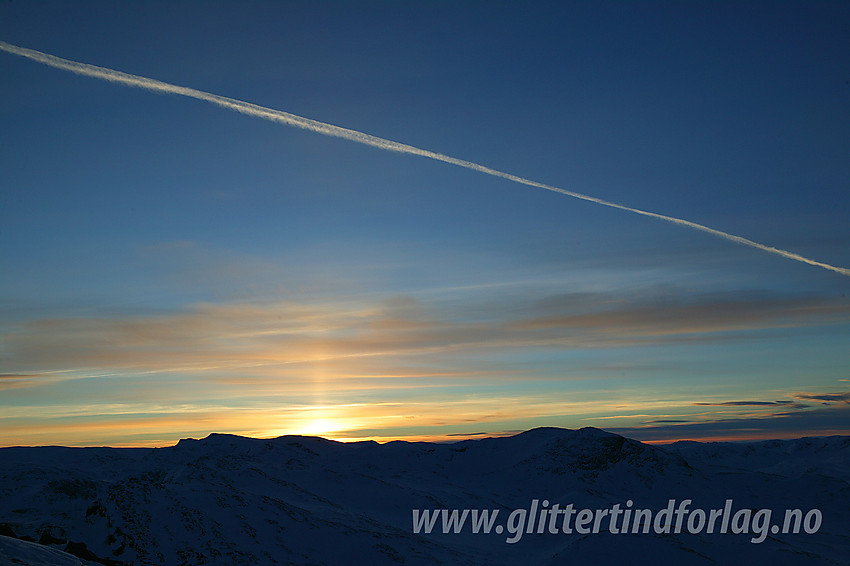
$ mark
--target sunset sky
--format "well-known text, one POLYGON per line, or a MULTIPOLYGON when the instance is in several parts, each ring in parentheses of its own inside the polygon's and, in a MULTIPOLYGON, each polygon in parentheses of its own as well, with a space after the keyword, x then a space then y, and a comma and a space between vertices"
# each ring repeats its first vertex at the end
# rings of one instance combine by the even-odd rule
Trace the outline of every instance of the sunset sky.
MULTIPOLYGON (((386 151, 233 112, 202 101, 145 91, 64 71, 0 50, 0 445, 166 445, 215 432, 267 437, 293 433, 341 439, 448 439, 507 434, 539 426, 598 427, 642 440, 773 438, 850 433, 850 277, 680 226, 415 156, 386 151)), ((691 221, 844 269, 850 262, 850 2, 65 2, 0 3, 0 42, 265 106, 437 152, 601 199, 691 221)))

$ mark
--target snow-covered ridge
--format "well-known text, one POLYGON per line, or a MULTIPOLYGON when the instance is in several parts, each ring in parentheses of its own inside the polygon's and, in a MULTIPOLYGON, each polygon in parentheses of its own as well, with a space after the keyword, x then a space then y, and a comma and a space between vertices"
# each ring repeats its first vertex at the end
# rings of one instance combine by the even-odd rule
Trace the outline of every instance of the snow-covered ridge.
MULTIPOLYGON (((632 564, 701 564, 739 562, 783 564, 847 564, 850 553, 850 485, 845 464, 850 461, 850 437, 735 444, 680 443, 659 448, 593 428, 574 430, 541 427, 512 437, 468 440, 452 444, 393 442, 341 443, 313 437, 289 436, 266 440, 218 434, 160 449, 25 447, 0 449, 0 536, 28 538, 48 551, 65 550, 92 564, 558 564, 628 558, 632 564), (574 535, 530 534, 513 546, 496 534, 413 534, 411 509, 499 509, 504 515, 537 499, 597 509, 632 500, 640 507, 662 509, 670 498, 694 500, 693 507, 720 508, 726 499, 734 499, 736 507, 821 509, 824 525, 816 535, 776 535, 755 546, 744 535, 574 535)), ((10 544, 0 545, 0 563, 12 563, 10 544)))

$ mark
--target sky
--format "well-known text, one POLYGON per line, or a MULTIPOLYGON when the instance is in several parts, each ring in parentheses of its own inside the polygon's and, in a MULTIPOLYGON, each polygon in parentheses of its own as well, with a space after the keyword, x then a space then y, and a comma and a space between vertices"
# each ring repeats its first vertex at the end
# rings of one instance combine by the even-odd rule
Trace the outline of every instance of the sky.
MULTIPOLYGON (((0 445, 164 446, 216 432, 261 437, 306 433, 341 440, 451 440, 511 434, 537 426, 598 427, 644 441, 731 440, 850 434, 850 276, 683 226, 429 159, 311 132, 183 96, 159 93, 67 72, 0 49, 0 445)), ((10 2, 0 4, 0 42, 218 95, 392 140, 598 199, 699 224, 845 270, 850 267, 850 6, 845 2, 54 2, 10 2)))

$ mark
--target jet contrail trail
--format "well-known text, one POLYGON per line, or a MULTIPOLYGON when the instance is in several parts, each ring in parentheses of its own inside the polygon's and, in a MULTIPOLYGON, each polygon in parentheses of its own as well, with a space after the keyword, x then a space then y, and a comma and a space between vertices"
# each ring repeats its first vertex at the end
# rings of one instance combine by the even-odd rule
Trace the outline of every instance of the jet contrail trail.
POLYGON ((57 68, 79 74, 153 91, 180 95, 206 101, 234 111, 304 129, 329 136, 338 137, 387 150, 429 158, 526 185, 551 191, 575 198, 688 227, 735 242, 801 262, 833 271, 850 277, 850 269, 834 266, 807 258, 798 254, 763 244, 686 220, 623 205, 527 179, 464 160, 364 133, 246 102, 119 71, 64 59, 31 49, 16 46, 0 41, 0 49, 57 68))

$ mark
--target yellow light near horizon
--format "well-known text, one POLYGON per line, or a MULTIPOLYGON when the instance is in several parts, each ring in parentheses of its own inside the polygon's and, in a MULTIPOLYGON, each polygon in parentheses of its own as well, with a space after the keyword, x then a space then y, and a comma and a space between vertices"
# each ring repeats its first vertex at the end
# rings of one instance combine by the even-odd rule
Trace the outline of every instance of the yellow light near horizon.
POLYGON ((330 434, 347 428, 340 419, 328 418, 316 418, 304 422, 296 426, 294 430, 288 434, 314 436, 325 436, 330 434))
POLYGON ((290 414, 285 417, 286 423, 267 433, 274 436, 291 435, 318 436, 334 439, 334 433, 343 433, 353 431, 364 426, 362 421, 345 415, 339 407, 324 407, 320 408, 311 408, 300 412, 301 414, 290 414))

